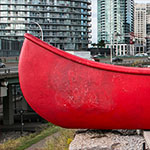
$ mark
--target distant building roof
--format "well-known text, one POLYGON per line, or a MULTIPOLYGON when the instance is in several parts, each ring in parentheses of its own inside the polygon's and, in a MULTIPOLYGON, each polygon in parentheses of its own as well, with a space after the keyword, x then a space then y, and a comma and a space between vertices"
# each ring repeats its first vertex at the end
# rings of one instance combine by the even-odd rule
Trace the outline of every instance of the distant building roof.
POLYGON ((90 48, 88 49, 91 53, 91 55, 99 54, 103 55, 107 54, 105 55, 110 55, 110 48, 90 48))

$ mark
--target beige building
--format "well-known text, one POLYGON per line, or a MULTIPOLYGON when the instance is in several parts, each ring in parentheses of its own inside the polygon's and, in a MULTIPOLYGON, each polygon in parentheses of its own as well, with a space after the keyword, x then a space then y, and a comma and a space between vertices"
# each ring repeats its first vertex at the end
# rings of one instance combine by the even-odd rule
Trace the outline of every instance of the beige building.
POLYGON ((146 37, 145 39, 146 35, 146 4, 135 3, 135 7, 134 20, 134 32, 135 48, 135 53, 143 53, 145 51, 146 47, 146 37))
POLYGON ((148 4, 135 3, 135 7, 134 20, 134 34, 135 38, 134 36, 135 42, 135 53, 142 53, 147 51, 150 50, 150 3, 148 4))

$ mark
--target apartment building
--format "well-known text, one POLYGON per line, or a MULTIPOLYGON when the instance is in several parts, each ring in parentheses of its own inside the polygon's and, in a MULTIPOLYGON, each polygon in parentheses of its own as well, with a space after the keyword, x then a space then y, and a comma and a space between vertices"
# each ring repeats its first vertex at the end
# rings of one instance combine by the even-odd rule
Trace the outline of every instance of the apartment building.
POLYGON ((24 38, 24 33, 30 33, 37 37, 41 38, 41 32, 43 32, 43 40, 48 43, 61 49, 66 50, 83 50, 87 49, 90 42, 91 34, 90 36, 91 30, 91 23, 90 25, 91 19, 91 8, 90 6, 92 1, 88 0, 32 0, 0 0, 0 39, 23 40, 24 38))
POLYGON ((150 4, 149 2, 146 6, 146 51, 149 51, 150 53, 150 4))
POLYGON ((134 32, 135 44, 134 42, 135 48, 135 53, 142 53, 146 51, 146 25, 147 24, 146 21, 147 23, 146 19, 147 21, 146 16, 146 4, 136 3, 135 4, 135 8, 134 19, 135 17, 134 22, 134 32))
POLYGON ((98 5, 98 41, 104 40, 107 49, 108 48, 113 47, 114 51, 115 49, 115 54, 113 55, 122 55, 133 54, 133 46, 130 42, 130 34, 134 32, 134 0, 99 0, 97 1, 98 5))
POLYGON ((134 27, 135 43, 135 49, 136 53, 140 53, 145 52, 150 50, 150 3, 148 4, 149 3, 145 4, 137 3, 135 5, 135 16, 134 27))

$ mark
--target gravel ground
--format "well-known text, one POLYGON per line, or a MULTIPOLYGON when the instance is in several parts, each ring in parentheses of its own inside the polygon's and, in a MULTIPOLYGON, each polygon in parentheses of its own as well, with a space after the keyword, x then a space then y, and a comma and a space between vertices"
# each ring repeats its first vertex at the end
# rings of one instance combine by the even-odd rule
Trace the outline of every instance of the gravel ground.
MULTIPOLYGON (((14 130, 10 132, 10 128, 7 129, 9 130, 8 132, 5 128, 5 131, 1 132, 3 131, 0 131, 0 143, 4 143, 6 141, 10 139, 16 139, 22 136, 24 136, 28 135, 32 133, 38 132, 42 130, 48 126, 48 124, 41 124, 40 122, 34 123, 35 122, 31 123, 26 123, 24 128, 27 130, 24 130, 22 135, 21 136, 21 131, 14 131, 14 130)), ((11 128, 15 129, 15 126, 17 129, 22 127, 19 126, 21 125, 16 124, 15 123, 14 127, 11 128)))
MULTIPOLYGON (((138 135, 136 131, 134 130, 109 130, 105 131, 99 130, 79 130, 76 135, 74 139, 71 143, 69 149, 70 150, 143 150, 143 143, 145 143, 145 141, 142 135, 138 135)), ((148 149, 147 146, 146 144, 146 149, 148 149)))
MULTIPOLYGON (((14 131, 10 132, 1 132, 0 135, 0 144, 1 144, 7 141, 8 140, 12 139, 16 139, 20 137, 21 137, 21 136, 20 132, 17 132, 14 131)), ((24 132, 22 136, 24 136, 30 134, 30 132, 24 132)))

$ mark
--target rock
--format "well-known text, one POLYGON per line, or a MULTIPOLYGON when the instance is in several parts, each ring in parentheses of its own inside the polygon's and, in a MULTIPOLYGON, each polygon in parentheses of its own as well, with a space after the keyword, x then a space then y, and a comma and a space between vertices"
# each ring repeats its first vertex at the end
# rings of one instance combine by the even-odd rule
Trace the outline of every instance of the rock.
POLYGON ((77 132, 74 139, 71 143, 69 147, 69 150, 139 150, 143 148, 143 143, 145 143, 143 136, 139 135, 137 135, 135 131, 126 131, 118 130, 120 131, 114 130, 96 130, 88 130, 85 132, 77 132))

